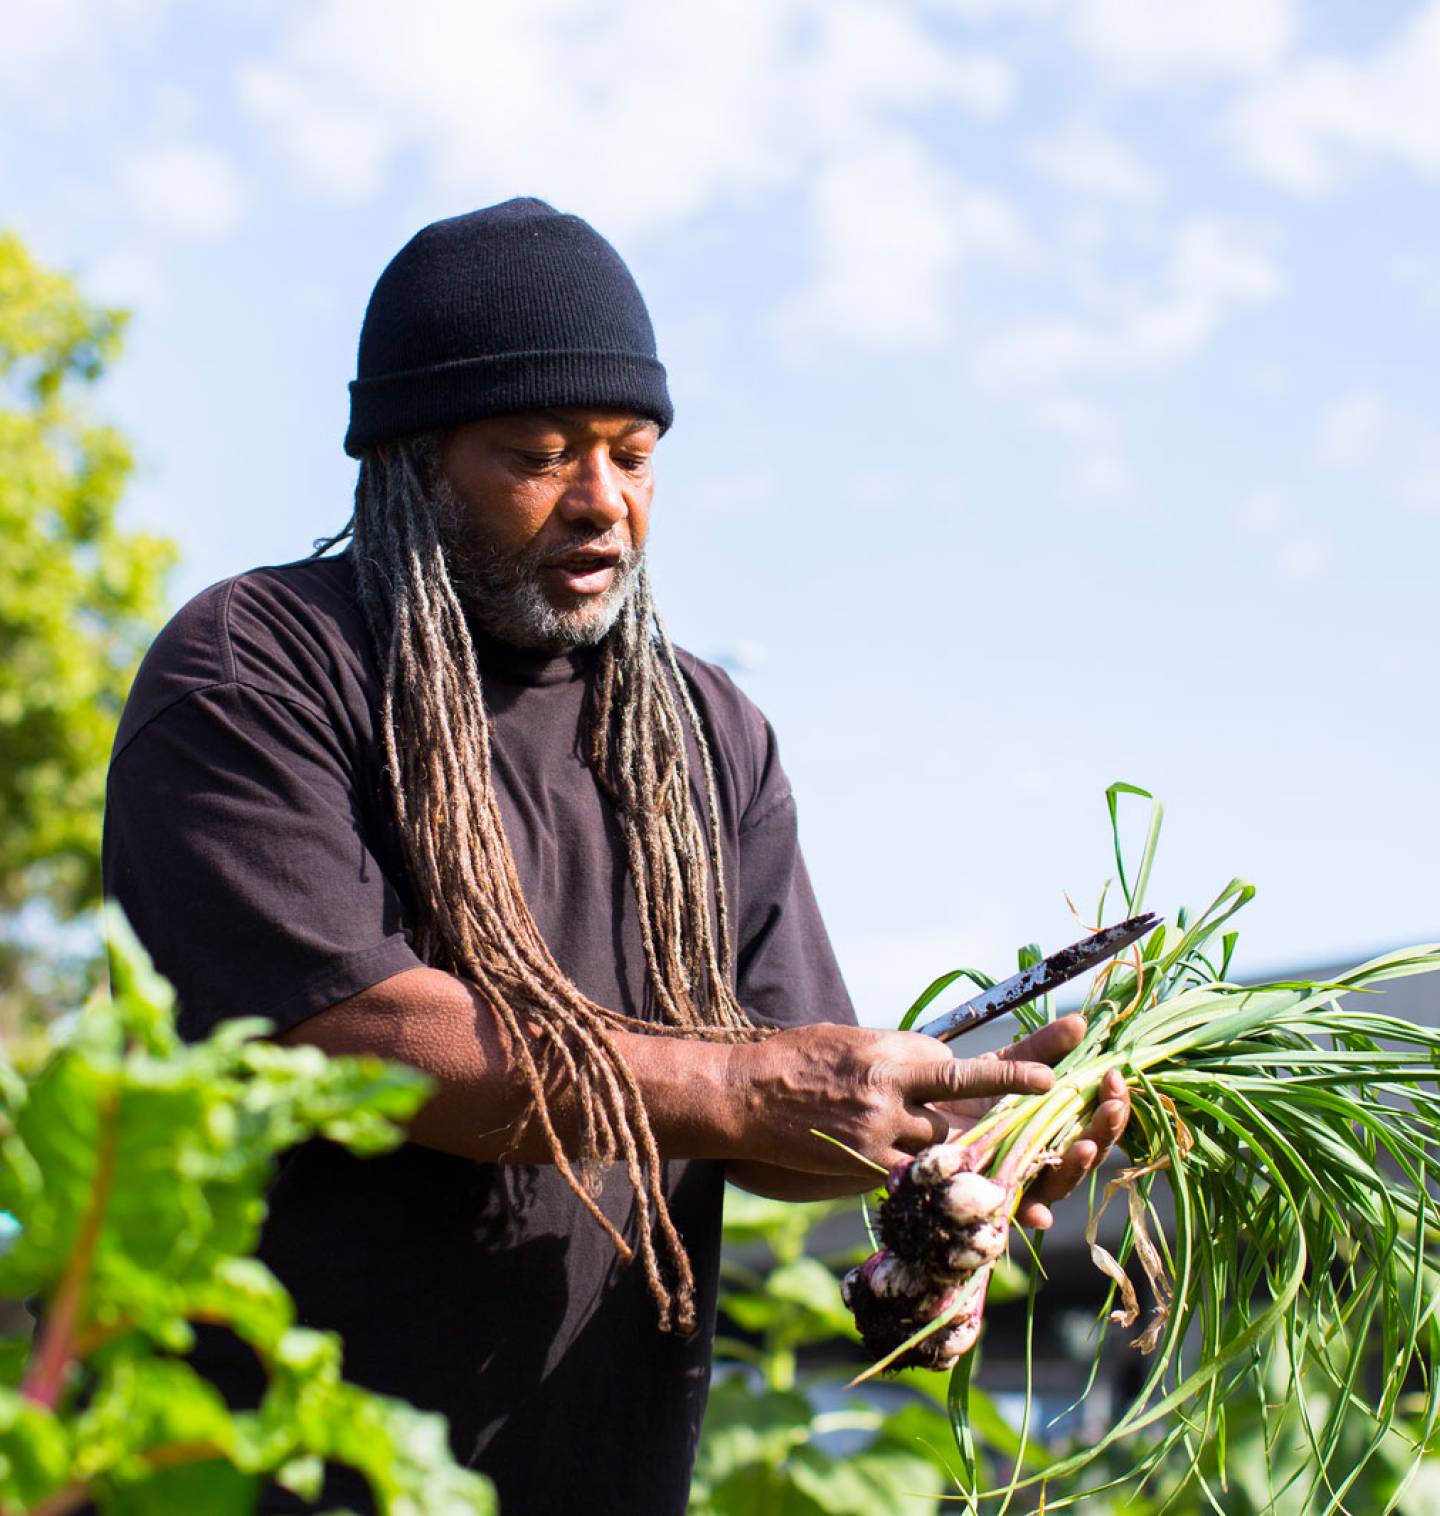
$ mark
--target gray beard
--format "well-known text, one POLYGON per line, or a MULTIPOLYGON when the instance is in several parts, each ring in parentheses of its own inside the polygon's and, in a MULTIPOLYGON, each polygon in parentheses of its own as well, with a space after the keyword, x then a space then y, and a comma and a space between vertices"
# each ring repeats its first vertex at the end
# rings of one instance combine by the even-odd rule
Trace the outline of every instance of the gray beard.
POLYGON ((561 542, 513 553, 477 533, 449 482, 441 478, 434 483, 440 529, 453 588, 468 618, 488 635, 515 647, 556 653, 599 644, 614 626, 637 584, 645 553, 617 539, 615 533, 577 530, 561 542), (570 610, 557 609, 547 597, 540 576, 541 566, 546 562, 586 548, 621 550, 609 589, 570 610))

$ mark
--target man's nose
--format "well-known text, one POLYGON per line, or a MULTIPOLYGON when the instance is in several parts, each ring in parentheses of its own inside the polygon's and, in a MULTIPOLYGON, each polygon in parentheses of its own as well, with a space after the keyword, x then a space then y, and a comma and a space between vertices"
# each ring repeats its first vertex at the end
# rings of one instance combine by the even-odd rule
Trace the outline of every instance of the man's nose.
POLYGON ((581 460, 581 466, 560 500, 558 508, 563 518, 573 524, 590 524, 600 531, 606 531, 628 517, 629 508, 623 489, 624 476, 607 456, 588 455, 581 460))

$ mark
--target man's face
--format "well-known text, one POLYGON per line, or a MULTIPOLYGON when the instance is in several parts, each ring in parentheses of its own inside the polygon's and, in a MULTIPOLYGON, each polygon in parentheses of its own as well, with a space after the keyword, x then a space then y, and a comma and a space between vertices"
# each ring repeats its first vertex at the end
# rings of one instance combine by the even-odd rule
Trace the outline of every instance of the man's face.
POLYGON ((465 424, 444 435, 439 452, 439 483, 451 569, 467 609, 486 631, 517 646, 557 649, 596 644, 614 624, 633 586, 642 558, 653 486, 652 455, 660 434, 656 422, 613 411, 565 408, 508 415, 465 424))

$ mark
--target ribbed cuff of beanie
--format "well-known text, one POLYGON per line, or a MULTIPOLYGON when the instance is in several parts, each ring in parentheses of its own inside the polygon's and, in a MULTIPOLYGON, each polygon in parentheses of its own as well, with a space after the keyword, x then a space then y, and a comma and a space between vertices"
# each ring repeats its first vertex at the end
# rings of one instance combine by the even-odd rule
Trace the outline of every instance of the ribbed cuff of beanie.
POLYGON ((621 411, 655 420, 663 433, 674 419, 663 364, 640 353, 582 351, 512 352, 460 360, 351 382, 351 420, 343 446, 353 458, 380 442, 504 414, 554 407, 587 407, 621 411))

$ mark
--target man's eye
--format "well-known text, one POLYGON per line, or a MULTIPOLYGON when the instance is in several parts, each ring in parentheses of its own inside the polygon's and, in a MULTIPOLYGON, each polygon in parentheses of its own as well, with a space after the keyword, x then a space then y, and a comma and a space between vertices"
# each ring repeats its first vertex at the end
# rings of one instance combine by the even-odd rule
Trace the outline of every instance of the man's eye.
POLYGON ((537 452, 521 451, 520 456, 525 463, 532 468, 541 469, 556 467, 564 458, 563 452, 537 452))
POLYGON ((651 460, 649 454, 643 455, 617 455, 615 460, 619 467, 633 473, 642 473, 649 467, 651 460))

